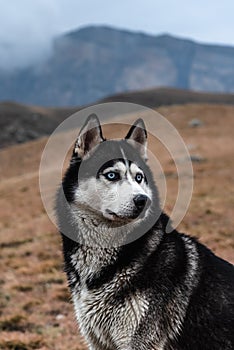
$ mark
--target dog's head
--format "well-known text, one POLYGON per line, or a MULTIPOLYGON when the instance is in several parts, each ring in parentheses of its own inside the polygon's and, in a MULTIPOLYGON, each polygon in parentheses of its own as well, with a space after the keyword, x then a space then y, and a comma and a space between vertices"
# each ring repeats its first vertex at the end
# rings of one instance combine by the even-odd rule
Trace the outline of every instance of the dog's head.
POLYGON ((151 172, 146 164, 147 140, 147 134, 144 123, 142 119, 138 119, 132 126, 124 139, 120 140, 104 140, 100 123, 96 115, 91 115, 82 128, 79 135, 74 148, 70 166, 63 183, 65 194, 68 200, 78 207, 97 214, 110 221, 130 221, 146 215, 149 209, 155 195, 154 186, 149 186, 149 182, 153 184, 151 172))

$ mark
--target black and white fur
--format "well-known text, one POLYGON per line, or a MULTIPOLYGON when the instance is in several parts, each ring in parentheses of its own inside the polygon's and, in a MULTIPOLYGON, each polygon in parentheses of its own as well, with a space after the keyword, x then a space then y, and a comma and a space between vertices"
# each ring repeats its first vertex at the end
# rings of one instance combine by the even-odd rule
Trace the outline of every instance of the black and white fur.
POLYGON ((146 150, 147 136, 144 123, 140 118, 131 128, 126 138, 119 141, 104 139, 99 121, 95 115, 91 115, 82 129, 75 145, 70 165, 65 175, 57 199, 57 213, 60 230, 62 235, 65 266, 76 315, 80 330, 87 342, 89 349, 96 350, 143 350, 147 349, 168 350, 234 350, 234 269, 232 265, 216 256, 208 249, 194 239, 175 230, 168 234, 165 231, 169 218, 164 214, 159 215, 160 209, 157 191, 150 170, 146 164, 146 150), (137 196, 146 196, 145 201, 139 210, 134 201, 137 196), (115 180, 109 179, 111 170, 119 174, 115 180), (148 226, 147 231, 142 236, 138 233, 148 226), (128 239, 135 231, 137 239, 128 239), (136 174, 143 174, 140 182, 141 175, 136 178, 136 174))

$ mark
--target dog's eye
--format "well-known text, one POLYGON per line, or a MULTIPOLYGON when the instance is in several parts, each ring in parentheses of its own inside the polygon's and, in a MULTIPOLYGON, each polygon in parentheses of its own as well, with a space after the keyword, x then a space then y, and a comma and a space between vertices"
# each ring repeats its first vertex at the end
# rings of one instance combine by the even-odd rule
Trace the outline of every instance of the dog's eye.
POLYGON ((143 179, 143 175, 140 173, 138 173, 137 175, 136 173, 135 180, 137 183, 141 183, 143 179))
POLYGON ((105 179, 107 179, 111 181, 116 181, 120 179, 120 176, 118 172, 112 172, 114 171, 110 172, 109 172, 103 175, 107 178, 105 179))

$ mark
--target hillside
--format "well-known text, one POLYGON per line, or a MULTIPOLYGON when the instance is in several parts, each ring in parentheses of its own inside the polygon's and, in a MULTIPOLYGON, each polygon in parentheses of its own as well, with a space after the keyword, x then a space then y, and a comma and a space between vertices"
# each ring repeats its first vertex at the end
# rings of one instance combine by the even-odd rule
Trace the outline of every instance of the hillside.
MULTIPOLYGON (((0 237, 1 261, 0 294, 0 350, 30 350, 34 349, 47 350, 82 350, 86 349, 78 332, 63 270, 60 238, 55 228, 49 220, 42 205, 38 185, 38 168, 42 151, 47 140, 44 138, 6 148, 0 151, 0 237)), ((234 120, 234 106, 187 104, 189 105, 162 107, 157 110, 174 124, 189 147, 191 155, 200 155, 204 161, 194 163, 194 186, 193 197, 188 212, 180 226, 180 230, 198 237, 220 256, 234 263, 233 210, 234 185, 233 181, 234 165, 233 158, 234 140, 233 136, 234 120), (199 127, 193 129, 188 123, 195 118, 199 118, 203 124, 199 127)), ((149 140, 150 149, 154 151, 162 166, 166 177, 168 193, 165 209, 169 214, 175 202, 177 191, 177 179, 176 170, 167 153, 161 151, 156 144, 149 140)), ((105 126, 105 136, 110 137, 125 135, 126 130, 120 128, 117 135, 112 126, 105 126)), ((48 169, 48 176, 53 182, 53 169, 48 169)), ((132 122, 135 116, 128 116, 128 122, 132 122)))
POLYGON ((139 104, 145 106, 152 108, 163 106, 177 105, 177 104, 181 105, 191 103, 219 104, 234 105, 234 94, 207 93, 198 92, 186 90, 171 88, 153 88, 155 89, 150 89, 121 93, 106 97, 97 102, 126 102, 139 104))
MULTIPOLYGON (((16 143, 21 143, 36 139, 44 135, 48 135, 67 117, 78 111, 80 107, 66 108, 52 108, 24 105, 11 102, 0 103, 0 148, 15 144, 16 143)), ((184 104, 193 103, 203 103, 226 104, 234 105, 234 94, 222 94, 200 93, 184 90, 163 88, 151 89, 113 95, 98 101, 96 103, 115 102, 127 102, 134 103, 153 108, 166 105, 184 104)))
POLYGON ((12 102, 4 102, 0 104, 0 148, 19 143, 23 143, 49 134, 67 117, 74 113, 79 108, 49 108, 24 105, 12 102))
POLYGON ((234 47, 201 44, 188 40, 181 39, 168 35, 154 36, 136 32, 132 32, 105 27, 98 26, 96 27, 87 27, 68 33, 54 40, 52 55, 45 61, 33 66, 29 66, 23 69, 17 69, 11 72, 0 71, 0 100, 13 100, 21 103, 41 105, 72 106, 87 104, 109 95, 125 91, 136 90, 155 87, 176 87, 182 89, 190 89, 200 91, 227 92, 234 92, 234 67, 233 63, 234 47))

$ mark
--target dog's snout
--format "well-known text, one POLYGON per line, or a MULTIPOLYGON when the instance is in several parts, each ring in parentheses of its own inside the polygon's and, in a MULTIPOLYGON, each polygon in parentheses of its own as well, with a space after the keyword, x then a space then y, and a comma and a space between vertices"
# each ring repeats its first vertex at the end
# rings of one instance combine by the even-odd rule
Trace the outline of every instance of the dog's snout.
POLYGON ((134 202, 136 207, 139 211, 142 211, 144 208, 146 204, 148 197, 146 195, 140 194, 141 195, 136 195, 133 199, 134 202))

